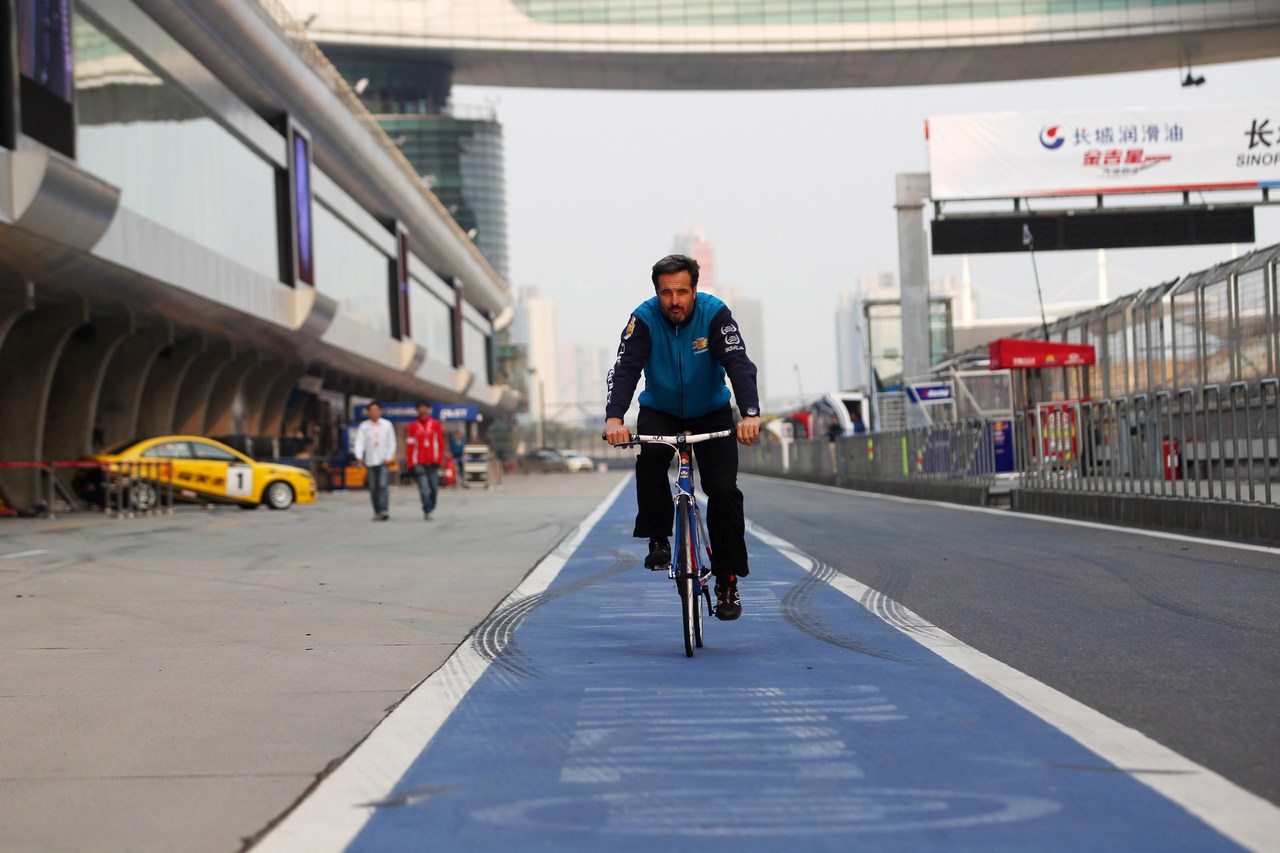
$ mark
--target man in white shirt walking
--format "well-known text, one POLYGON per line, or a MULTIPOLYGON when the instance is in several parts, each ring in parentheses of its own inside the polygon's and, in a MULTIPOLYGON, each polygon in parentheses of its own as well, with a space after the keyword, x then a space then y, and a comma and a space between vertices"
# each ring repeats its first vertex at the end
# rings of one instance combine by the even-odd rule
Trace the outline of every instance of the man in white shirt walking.
POLYGON ((373 507, 375 522, 389 519, 388 504, 389 469, 387 464, 396 457, 397 440, 394 428, 390 422, 381 418, 381 406, 374 400, 366 406, 367 419, 361 422, 357 428, 353 451, 358 465, 363 465, 367 473, 366 480, 373 507))

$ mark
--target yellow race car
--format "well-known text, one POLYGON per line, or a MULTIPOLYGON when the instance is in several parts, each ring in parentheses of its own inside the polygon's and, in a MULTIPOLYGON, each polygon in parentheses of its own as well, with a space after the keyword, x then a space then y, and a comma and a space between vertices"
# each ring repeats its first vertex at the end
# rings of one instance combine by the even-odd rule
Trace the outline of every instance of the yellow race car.
POLYGON ((127 499, 133 510, 144 511, 153 508, 163 497, 161 490, 168 489, 171 480, 174 500, 233 503, 249 510, 265 503, 271 509, 284 510, 296 503, 313 503, 316 499, 316 483, 311 473, 298 467, 270 462, 259 462, 219 442, 200 436, 168 435, 144 439, 134 439, 113 445, 89 458, 103 467, 89 471, 78 482, 78 490, 83 497, 97 503, 105 502, 109 489, 127 489, 127 499))

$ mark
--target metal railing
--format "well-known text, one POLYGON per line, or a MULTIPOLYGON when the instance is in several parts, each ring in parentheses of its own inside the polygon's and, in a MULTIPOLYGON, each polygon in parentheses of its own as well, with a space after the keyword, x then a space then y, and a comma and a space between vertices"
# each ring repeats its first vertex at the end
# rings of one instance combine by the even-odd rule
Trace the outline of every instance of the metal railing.
POLYGON ((1280 379, 1270 378, 1255 382, 1238 382, 1183 389, 1174 394, 1166 391, 1080 403, 1074 426, 1072 452, 1057 455, 1046 451, 1047 437, 1032 414, 1018 413, 1015 422, 1021 485, 1027 488, 1270 505, 1280 500, 1280 379))
POLYGON ((38 493, 43 496, 43 505, 35 514, 48 518, 56 518, 58 514, 76 510, 79 503, 74 490, 62 482, 58 475, 60 471, 74 471, 88 478, 85 491, 93 503, 100 502, 105 513, 116 518, 155 516, 172 513, 174 499, 173 464, 158 459, 119 462, 75 461, 42 461, 1 462, 0 468, 33 471, 40 480, 38 493))
POLYGON ((1004 428, 980 418, 971 418, 959 421, 922 427, 842 437, 834 441, 818 439, 783 443, 769 442, 740 450, 742 470, 749 472, 837 482, 872 481, 910 481, 989 486, 997 481, 997 433, 1004 428))
POLYGON ((1068 414, 1051 424, 1036 411, 1015 413, 1012 439, 1001 434, 1003 422, 978 419, 840 438, 836 441, 814 440, 764 444, 740 450, 743 471, 844 484, 879 481, 951 484, 991 487, 1003 480, 1012 488, 1263 505, 1280 504, 1280 377, 1206 387, 1057 405, 1068 414), (1010 474, 1002 479, 997 458, 1000 446, 1011 439, 1014 456, 1010 474))

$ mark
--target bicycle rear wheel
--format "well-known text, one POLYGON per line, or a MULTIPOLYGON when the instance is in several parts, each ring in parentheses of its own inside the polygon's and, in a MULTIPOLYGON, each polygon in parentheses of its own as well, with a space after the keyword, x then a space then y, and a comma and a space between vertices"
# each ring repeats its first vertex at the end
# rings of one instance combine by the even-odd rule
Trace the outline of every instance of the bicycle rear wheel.
POLYGON ((677 585, 681 602, 686 657, 693 657, 695 647, 701 647, 701 597, 698 593, 697 566, 689 498, 681 497, 677 505, 677 555, 676 567, 677 585))

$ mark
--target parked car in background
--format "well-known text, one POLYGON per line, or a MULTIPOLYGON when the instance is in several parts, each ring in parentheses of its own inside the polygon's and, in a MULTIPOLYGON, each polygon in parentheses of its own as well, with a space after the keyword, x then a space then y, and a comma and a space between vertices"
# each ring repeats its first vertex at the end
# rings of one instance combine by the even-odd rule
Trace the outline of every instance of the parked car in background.
POLYGON ((218 441, 200 436, 169 435, 143 439, 134 439, 111 446, 90 457, 91 461, 104 463, 113 476, 108 480, 103 469, 88 469, 77 481, 76 490, 90 502, 104 503, 107 489, 115 482, 128 489, 131 507, 140 511, 151 509, 159 502, 161 489, 169 486, 164 463, 172 464, 172 486, 175 500, 228 503, 251 509, 263 504, 278 510, 287 509, 295 503, 313 503, 316 499, 316 482, 309 471, 293 466, 269 462, 258 462, 218 441))
POLYGON ((595 464, 592 459, 577 451, 565 449, 557 451, 566 463, 566 470, 573 472, 592 472, 595 468, 595 464))
POLYGON ((568 464, 562 456, 555 450, 545 448, 532 451, 521 457, 521 466, 524 471, 545 473, 554 472, 565 472, 569 470, 568 464))

